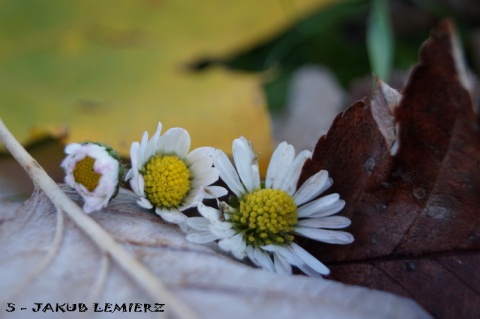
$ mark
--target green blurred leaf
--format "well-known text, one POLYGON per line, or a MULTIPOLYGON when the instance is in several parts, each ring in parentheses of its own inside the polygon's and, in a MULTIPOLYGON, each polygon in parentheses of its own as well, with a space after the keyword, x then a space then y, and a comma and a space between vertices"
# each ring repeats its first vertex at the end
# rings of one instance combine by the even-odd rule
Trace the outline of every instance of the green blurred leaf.
POLYGON ((291 79, 291 72, 278 72, 278 74, 272 75, 270 80, 268 80, 264 83, 263 88, 265 90, 267 98, 267 103, 271 113, 277 113, 284 109, 283 108, 288 96, 289 87, 291 79))
POLYGON ((267 94, 268 105, 271 111, 276 112, 282 110, 285 104, 290 77, 297 68, 306 65, 324 65, 332 70, 342 85, 347 87, 352 79, 362 76, 370 71, 365 44, 363 16, 367 13, 369 0, 351 0, 349 1, 339 1, 314 11, 309 15, 271 39, 236 55, 217 61, 226 64, 231 68, 257 72, 269 70, 265 79, 264 88, 267 94))
POLYGON ((269 40, 245 51, 225 59, 224 63, 232 68, 250 71, 262 71, 281 66, 282 71, 290 71, 304 64, 317 63, 328 65, 334 70, 351 69, 352 62, 361 61, 364 54, 359 54, 358 49, 364 50, 364 40, 363 36, 358 37, 358 33, 363 33, 363 26, 362 15, 368 9, 366 0, 353 0, 349 1, 339 1, 319 9, 269 40), (343 59, 349 57, 348 61, 343 59))
POLYGON ((371 67, 373 72, 377 74, 382 80, 387 81, 392 68, 394 40, 388 8, 387 0, 372 0, 370 14, 367 27, 367 48, 371 67))

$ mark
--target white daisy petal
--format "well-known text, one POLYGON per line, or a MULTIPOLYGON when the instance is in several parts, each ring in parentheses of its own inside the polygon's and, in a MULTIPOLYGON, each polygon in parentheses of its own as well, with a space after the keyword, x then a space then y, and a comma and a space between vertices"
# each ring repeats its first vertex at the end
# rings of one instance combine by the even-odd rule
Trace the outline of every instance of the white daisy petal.
POLYGON ((78 193, 83 194, 87 197, 91 197, 92 195, 86 188, 84 185, 75 182, 74 188, 78 193))
POLYGON ((196 230, 204 231, 208 231, 209 229, 210 221, 207 219, 203 217, 191 217, 187 219, 187 225, 196 230))
MULTIPOLYGON (((130 153, 131 163, 131 167, 130 171, 138 171, 141 167, 142 163, 139 163, 142 157, 140 154, 140 144, 137 142, 133 142, 131 146, 130 153)), ((125 180, 128 180, 126 177, 125 180)))
POLYGON ((339 194, 335 193, 333 194, 332 194, 321 197, 298 208, 298 216, 301 217, 306 217, 311 215, 315 213, 340 201, 339 198, 340 198, 339 194))
POLYGON ((190 228, 187 223, 188 216, 187 219, 182 222, 178 224, 177 225, 183 233, 187 234, 190 228))
POLYGON ((191 187, 196 188, 202 187, 205 186, 210 185, 218 180, 219 176, 219 172, 216 168, 211 167, 200 171, 194 175, 194 179, 191 183, 191 187))
POLYGON ((273 253, 274 259, 274 265, 276 273, 282 273, 291 274, 291 264, 295 264, 292 258, 292 254, 282 246, 280 246, 269 244, 271 245, 267 245, 260 247, 264 250, 273 253))
POLYGON ((179 132, 174 135, 175 141, 174 146, 174 153, 180 158, 184 159, 187 155, 191 145, 191 141, 189 133, 185 129, 181 128, 174 128, 170 130, 175 130, 179 132))
POLYGON ((259 248, 254 248, 254 255, 261 268, 267 269, 268 270, 272 272, 276 272, 275 271, 272 259, 269 253, 266 252, 259 248))
POLYGON ((326 190, 330 188, 333 184, 333 179, 329 177, 324 185, 319 191, 320 194, 324 192, 326 190))
POLYGON ((205 158, 212 158, 215 151, 215 149, 211 147, 200 147, 193 150, 186 156, 186 160, 189 165, 192 165, 197 162, 204 159, 205 158))
POLYGON ((192 164, 189 167, 190 172, 194 175, 200 174, 204 171, 207 170, 213 166, 213 161, 211 157, 207 156, 202 156, 204 157, 200 157, 192 164))
POLYGON ((323 228, 336 229, 348 227, 351 223, 351 220, 349 218, 342 216, 328 216, 330 217, 312 218, 305 219, 298 221, 297 226, 307 227, 314 228, 323 228))
POLYGON ((186 239, 191 242, 201 244, 208 243, 214 241, 218 239, 218 237, 213 234, 209 232, 197 232, 193 233, 187 234, 186 239))
POLYGON ((299 153, 295 158, 288 172, 278 186, 278 188, 283 190, 289 194, 289 195, 293 195, 295 193, 298 180, 300 176, 303 166, 305 162, 311 155, 310 151, 305 150, 299 153))
POLYGON ((146 209, 150 209, 154 207, 153 206, 145 197, 141 197, 137 200, 137 204, 142 207, 146 209))
POLYGON ((99 184, 97 188, 106 187, 107 183, 109 184, 114 183, 110 186, 114 186, 118 184, 119 165, 118 161, 109 156, 110 157, 103 156, 100 154, 98 154, 98 157, 94 163, 93 167, 95 172, 101 175, 99 184))
POLYGON ((176 224, 180 224, 181 223, 186 222, 187 216, 179 211, 175 209, 171 209, 171 210, 158 207, 155 209, 155 213, 160 216, 166 221, 170 223, 176 224))
POLYGON ((261 186, 260 173, 259 171, 258 158, 256 155, 255 157, 251 164, 252 177, 254 182, 254 189, 259 189, 261 186))
POLYGON ((332 230, 318 229, 305 227, 297 226, 294 231, 295 233, 314 240, 327 243, 334 244, 348 244, 354 241, 353 237, 350 233, 336 230, 332 230))
POLYGON ((185 129, 181 128, 171 128, 164 133, 159 139, 156 147, 164 153, 162 154, 174 154, 181 158, 185 158, 188 152, 190 145, 190 137, 188 133, 185 129))
POLYGON ((232 147, 233 156, 236 167, 241 180, 245 186, 247 190, 251 192, 260 186, 260 183, 258 171, 258 166, 256 157, 253 152, 253 150, 249 142, 248 142, 243 136, 239 138, 234 140, 232 147), (255 167, 257 172, 254 173, 255 167))
POLYGON ((288 263, 292 265, 297 266, 303 263, 304 262, 299 259, 299 257, 294 254, 291 249, 287 249, 287 248, 283 246, 282 246, 269 245, 261 247, 265 250, 273 252, 282 256, 288 263))
POLYGON ((64 181, 69 187, 74 188, 75 188, 75 181, 73 175, 68 174, 68 175, 65 176, 64 181))
POLYGON ((223 223, 214 224, 210 224, 209 227, 210 232, 215 235, 219 238, 229 238, 236 234, 236 230, 235 232, 231 227, 230 223, 223 222, 223 223))
POLYGON ((283 256, 277 253, 274 253, 273 256, 274 260, 274 264, 275 272, 279 274, 288 275, 292 273, 292 269, 291 265, 287 262, 283 256))
POLYGON ((345 205, 345 201, 341 200, 339 200, 328 206, 326 206, 318 210, 314 213, 307 217, 312 218, 317 218, 329 216, 335 214, 343 209, 345 205))
MULTIPOLYGON (((323 278, 321 274, 317 272, 306 264, 299 264, 297 267, 304 273, 310 277, 315 278, 323 278)), ((323 275, 329 275, 330 272, 326 273, 323 273, 323 275)))
MULTIPOLYGON (((149 158, 145 158, 146 149, 148 144, 148 133, 149 132, 145 131, 142 136, 142 139, 140 143, 139 156, 141 158, 145 159, 145 160, 149 158)), ((143 163, 140 163, 140 165, 143 165, 143 163)))
POLYGON ((134 173, 134 169, 129 169, 125 175, 124 180, 127 181, 131 179, 133 177, 134 173))
POLYGON ((232 237, 225 237, 227 238, 222 238, 218 243, 219 248, 226 252, 232 252, 232 249, 234 249, 234 242, 232 237))
POLYGON ((136 178, 137 178, 138 191, 141 197, 145 195, 144 191, 144 187, 145 181, 142 175, 140 174, 138 174, 136 178))
POLYGON ((198 210, 200 214, 204 217, 208 219, 212 222, 221 222, 220 219, 220 211, 211 207, 207 206, 202 203, 200 203, 197 207, 198 210))
POLYGON ((261 246, 262 249, 269 252, 277 252, 282 249, 282 246, 272 245, 274 244, 271 244, 267 245, 261 246))
POLYGON ((190 136, 186 130, 182 129, 181 130, 182 132, 179 137, 177 141, 176 150, 176 154, 182 159, 186 157, 190 148, 191 144, 191 141, 190 136))
POLYGON ((75 143, 69 143, 65 148, 64 152, 69 155, 72 154, 76 153, 81 147, 81 144, 75 143))
POLYGON ((227 156, 223 151, 219 150, 215 150, 215 152, 213 156, 214 166, 218 169, 220 173, 220 177, 227 185, 234 194, 239 197, 246 192, 241 183, 237 173, 227 156))
MULTIPOLYGON (((155 133, 150 140, 146 143, 146 147, 143 154, 144 159, 147 160, 152 156, 154 156, 157 152, 157 148, 156 148, 158 140, 159 140, 161 131, 162 129, 162 124, 159 122, 155 133)), ((145 163, 141 163, 142 165, 145 163)))
POLYGON ((256 260, 256 257, 254 253, 254 247, 249 245, 247 245, 246 248, 246 254, 252 263, 259 267, 261 267, 260 263, 256 260))
POLYGON ((195 207, 200 203, 201 203, 204 197, 204 195, 203 188, 197 189, 199 188, 193 188, 183 200, 182 204, 178 206, 177 210, 182 211, 183 211, 190 208, 195 207))
POLYGON ((209 186, 204 188, 205 193, 205 197, 203 198, 210 199, 219 198, 224 196, 228 194, 228 192, 224 187, 218 186, 209 186))
POLYGON ((265 183, 266 188, 278 188, 278 186, 283 179, 286 174, 288 169, 292 163, 294 159, 295 153, 293 146, 285 142, 281 142, 278 146, 273 153, 268 167, 267 172, 265 183))
POLYGON ((302 260, 300 256, 299 256, 294 252, 292 246, 291 248, 291 245, 286 247, 280 246, 276 246, 277 248, 274 253, 285 260, 285 262, 289 263, 289 264, 297 267, 303 272, 309 276, 314 277, 321 277, 321 275, 315 271, 310 267, 302 260))
POLYGON ((294 243, 293 243, 289 246, 291 247, 293 252, 307 265, 317 272, 324 275, 328 275, 330 272, 328 268, 322 263, 317 259, 301 247, 298 245, 294 243))
POLYGON ((323 189, 328 180, 328 171, 322 170, 307 179, 300 187, 293 196, 295 199, 295 203, 299 206, 315 198, 323 192, 323 189))
POLYGON ((129 182, 132 189, 136 195, 143 197, 144 195, 144 181, 142 175, 138 174, 134 174, 136 173, 134 172, 132 177, 129 182))
POLYGON ((221 249, 227 252, 231 252, 236 259, 242 260, 246 255, 246 246, 243 240, 243 237, 239 234, 235 234, 237 235, 220 240, 218 244, 221 249))
POLYGON ((233 242, 231 251, 235 258, 242 260, 246 255, 246 247, 247 247, 242 234, 237 234, 232 237, 231 237, 233 242))
POLYGON ((108 197, 89 197, 89 199, 85 201, 84 205, 82 208, 85 212, 86 214, 91 213, 107 206, 109 199, 108 197))

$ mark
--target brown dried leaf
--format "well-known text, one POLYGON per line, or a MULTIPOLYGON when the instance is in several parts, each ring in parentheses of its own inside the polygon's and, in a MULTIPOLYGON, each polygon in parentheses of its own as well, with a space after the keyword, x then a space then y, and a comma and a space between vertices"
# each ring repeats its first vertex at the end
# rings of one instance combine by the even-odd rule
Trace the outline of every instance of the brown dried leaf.
POLYGON ((420 62, 411 75, 399 105, 395 107, 394 114, 398 129, 396 136, 399 142, 398 154, 390 156, 390 148, 372 114, 374 107, 366 102, 357 102, 336 119, 327 135, 319 140, 311 160, 305 164, 300 183, 320 169, 327 169, 335 182, 331 191, 340 193, 347 203, 344 214, 352 219, 351 233, 356 237, 353 245, 330 247, 311 242, 305 243, 308 249, 323 260, 329 260, 333 277, 344 282, 382 289, 415 299, 437 318, 479 318, 480 311, 480 277, 476 271, 480 261, 480 217, 478 208, 480 204, 480 143, 479 124, 473 111, 471 91, 473 87, 462 63, 452 24, 446 20, 436 28, 420 50, 420 62))

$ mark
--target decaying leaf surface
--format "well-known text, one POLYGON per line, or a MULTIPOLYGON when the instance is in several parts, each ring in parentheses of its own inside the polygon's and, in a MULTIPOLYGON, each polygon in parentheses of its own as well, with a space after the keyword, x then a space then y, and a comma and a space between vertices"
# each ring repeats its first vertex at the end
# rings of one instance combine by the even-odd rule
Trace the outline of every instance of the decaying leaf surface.
POLYGON ((347 203, 344 214, 352 220, 351 231, 356 241, 351 245, 333 248, 311 242, 306 247, 323 260, 329 259, 333 277, 341 281, 385 290, 413 298, 435 316, 441 318, 478 318, 480 314, 480 279, 477 270, 480 259, 480 217, 478 208, 480 204, 480 142, 479 124, 474 114, 470 86, 456 46, 453 27, 450 22, 442 22, 432 33, 421 49, 420 62, 411 75, 399 104, 392 110, 396 123, 387 134, 382 134, 381 129, 372 115, 372 109, 381 106, 389 108, 388 103, 373 105, 382 99, 357 102, 336 118, 329 132, 319 140, 311 161, 305 165, 300 182, 320 169, 327 169, 334 180, 331 191, 340 193, 347 203), (397 154, 390 156, 390 146, 385 143, 394 132, 399 146, 397 154))
MULTIPOLYGON (((134 194, 123 189, 106 210, 90 215, 118 241, 165 282, 171 290, 197 313, 200 318, 265 318, 273 315, 279 318, 292 318, 300 315, 304 318, 429 318, 428 314, 413 301, 387 293, 360 287, 350 286, 329 280, 314 279, 303 276, 280 276, 242 264, 208 247, 187 242, 177 227, 166 224, 156 215, 137 206, 134 194)), ((49 266, 29 283, 28 287, 13 295, 12 291, 38 266, 51 246, 57 227, 58 214, 54 206, 42 191, 37 190, 23 206, 13 214, 2 215, 0 222, 0 244, 2 248, 0 259, 0 281, 2 308, 8 302, 15 303, 16 307, 27 307, 27 311, 18 311, 7 313, 1 308, 2 318, 24 318, 27 313, 39 318, 51 318, 80 317, 81 313, 30 313, 34 303, 83 302, 91 309, 83 315, 90 318, 170 318, 173 312, 166 303, 164 314, 144 313, 105 313, 93 312, 93 303, 162 303, 162 300, 152 300, 127 277, 110 258, 99 250, 69 218, 65 218, 59 246, 49 266)), ((76 201, 80 202, 79 196, 63 186, 66 193, 76 201)))

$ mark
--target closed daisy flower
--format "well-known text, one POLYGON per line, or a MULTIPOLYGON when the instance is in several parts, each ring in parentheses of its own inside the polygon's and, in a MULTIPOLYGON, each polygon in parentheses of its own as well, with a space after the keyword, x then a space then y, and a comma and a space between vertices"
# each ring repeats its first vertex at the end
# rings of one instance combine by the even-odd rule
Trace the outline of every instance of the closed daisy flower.
POLYGON ((264 183, 260 182, 257 160, 250 143, 242 137, 233 141, 233 157, 236 168, 232 165, 226 154, 218 149, 213 155, 214 165, 219 169, 221 178, 236 196, 228 204, 220 201, 218 209, 199 204, 198 209, 202 217, 191 217, 186 221, 190 228, 187 240, 198 243, 206 243, 216 241, 221 249, 232 253, 234 257, 241 260, 247 256, 255 265, 277 273, 290 274, 294 265, 310 276, 329 275, 329 269, 295 242, 295 236, 303 236, 317 241, 334 244, 350 244, 354 239, 350 233, 334 230, 350 226, 350 220, 342 216, 332 216, 341 210, 346 203, 336 193, 317 198, 323 192, 332 185, 332 179, 328 177, 327 171, 323 170, 312 176, 300 187, 296 187, 304 162, 311 156, 311 152, 304 151, 295 156, 295 148, 285 142, 281 143, 273 153, 264 183))
POLYGON ((68 144, 65 149, 66 157, 62 162, 61 166, 66 172, 65 183, 74 189, 84 200, 83 210, 87 213, 99 210, 107 206, 110 199, 116 196, 118 192, 119 186, 123 173, 123 168, 119 162, 119 156, 111 147, 98 143, 85 142, 80 144, 75 143, 68 144))
POLYGON ((189 152, 190 146, 190 137, 187 131, 181 128, 171 128, 161 135, 162 126, 159 122, 157 130, 150 140, 146 131, 140 143, 136 142, 132 143, 130 152, 132 168, 127 172, 125 179, 130 181, 131 188, 139 197, 137 204, 147 209, 155 208, 155 212, 165 220, 171 223, 181 224, 186 220, 186 216, 182 212, 189 208, 195 207, 205 198, 219 197, 228 193, 224 188, 210 185, 219 179, 219 172, 213 165, 211 154, 214 149, 209 147, 202 147, 189 152))

